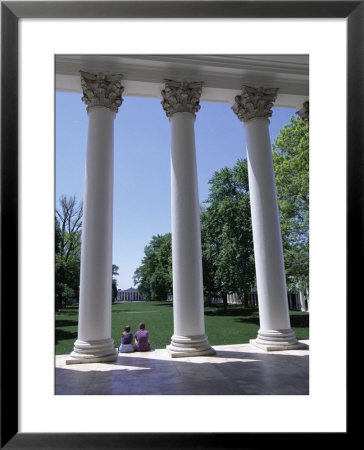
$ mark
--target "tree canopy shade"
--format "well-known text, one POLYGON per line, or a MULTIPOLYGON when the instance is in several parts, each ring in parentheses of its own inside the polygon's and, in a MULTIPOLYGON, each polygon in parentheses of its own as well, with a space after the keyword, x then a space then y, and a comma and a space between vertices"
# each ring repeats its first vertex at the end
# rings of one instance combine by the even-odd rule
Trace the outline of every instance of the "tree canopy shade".
POLYGON ((288 288, 297 288, 303 291, 308 290, 309 280, 309 125, 297 117, 293 116, 288 124, 282 128, 272 146, 278 201, 280 213, 281 228, 288 288))
POLYGON ((218 295, 222 297, 226 306, 227 300, 227 294, 236 293, 246 300, 248 295, 255 283, 255 276, 249 193, 247 164, 246 160, 239 160, 232 169, 226 167, 215 173, 210 182, 210 194, 206 201, 207 207, 201 214, 201 224, 204 284, 205 295, 209 297, 218 295))
POLYGON ((151 240, 144 250, 145 255, 140 265, 136 270, 134 274, 134 284, 138 285, 138 291, 141 296, 150 300, 166 300, 172 293, 172 262, 171 239, 171 233, 153 236, 151 240))
POLYGON ((61 196, 59 203, 60 207, 56 209, 55 226, 55 282, 56 304, 56 310, 62 308, 66 300, 71 299, 78 300, 79 294, 80 265, 81 243, 81 233, 83 208, 82 203, 77 204, 76 197, 71 197, 61 196))

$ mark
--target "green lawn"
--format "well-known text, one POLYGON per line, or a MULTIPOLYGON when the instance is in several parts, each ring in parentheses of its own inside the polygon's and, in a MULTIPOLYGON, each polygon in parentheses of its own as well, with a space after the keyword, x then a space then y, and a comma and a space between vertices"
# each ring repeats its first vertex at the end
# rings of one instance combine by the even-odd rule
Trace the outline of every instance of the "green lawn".
MULTIPOLYGON (((115 342, 115 346, 119 346, 121 333, 125 325, 130 324, 133 334, 137 331, 139 322, 144 321, 151 335, 151 348, 165 348, 170 342, 173 331, 173 313, 172 302, 135 302, 133 303, 117 303, 112 305, 112 336, 115 342)), ((229 305, 226 313, 221 304, 210 307, 205 307, 205 326, 210 345, 222 345, 242 343, 248 343, 250 339, 256 338, 259 327, 259 315, 257 309, 245 309, 240 305, 229 305)), ((70 306, 56 313, 55 334, 56 354, 69 354, 73 349, 73 345, 77 337, 78 306, 70 306)), ((309 313, 290 311, 291 325, 298 339, 309 339, 309 313)))

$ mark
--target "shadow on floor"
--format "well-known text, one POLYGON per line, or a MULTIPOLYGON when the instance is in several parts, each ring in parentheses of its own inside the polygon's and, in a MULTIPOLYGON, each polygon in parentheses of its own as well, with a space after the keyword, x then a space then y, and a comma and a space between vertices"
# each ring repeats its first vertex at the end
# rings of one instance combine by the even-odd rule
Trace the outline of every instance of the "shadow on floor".
POLYGON ((55 393, 59 395, 309 395, 309 356, 305 354, 299 355, 284 355, 272 352, 268 353, 218 350, 216 356, 206 358, 206 362, 201 358, 196 362, 191 362, 192 358, 172 359, 140 357, 136 354, 125 356, 119 354, 117 361, 113 364, 84 364, 56 368, 56 380, 55 393))

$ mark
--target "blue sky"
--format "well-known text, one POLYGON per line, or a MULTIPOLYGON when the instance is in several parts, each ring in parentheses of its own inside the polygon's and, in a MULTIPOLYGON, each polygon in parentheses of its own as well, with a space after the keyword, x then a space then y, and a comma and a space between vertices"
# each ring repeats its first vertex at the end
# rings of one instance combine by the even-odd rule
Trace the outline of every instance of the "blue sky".
MULTIPOLYGON (((133 273, 140 264, 144 254, 144 248, 149 242, 153 235, 171 232, 170 201, 170 125, 159 99, 125 97, 115 120, 114 161, 114 214, 113 237, 113 264, 119 265, 118 288, 125 289, 133 286, 133 273)), ((207 199, 209 188, 208 182, 215 172, 224 167, 233 167, 238 159, 246 158, 245 132, 242 124, 233 112, 230 104, 202 103, 195 122, 196 152, 200 203, 207 199)), ((82 102, 80 93, 56 92, 56 164, 55 168, 56 184, 55 188, 56 206, 61 195, 75 195, 79 202, 83 199, 88 123, 86 105, 82 102)), ((296 110, 279 108, 273 108, 270 129, 272 141, 296 110)))

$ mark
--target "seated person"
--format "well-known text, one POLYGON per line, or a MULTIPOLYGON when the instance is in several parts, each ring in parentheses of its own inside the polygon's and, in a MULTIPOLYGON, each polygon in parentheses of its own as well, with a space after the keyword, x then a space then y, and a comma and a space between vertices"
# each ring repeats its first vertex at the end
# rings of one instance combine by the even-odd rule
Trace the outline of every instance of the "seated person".
POLYGON ((134 352, 135 348, 132 344, 133 335, 131 332, 131 328, 129 325, 125 326, 124 330, 121 336, 121 343, 119 348, 119 352, 123 353, 134 352))
POLYGON ((145 330, 145 325, 143 322, 139 324, 139 330, 135 333, 135 337, 136 351, 140 351, 141 352, 146 351, 150 351, 149 335, 149 331, 145 330))

